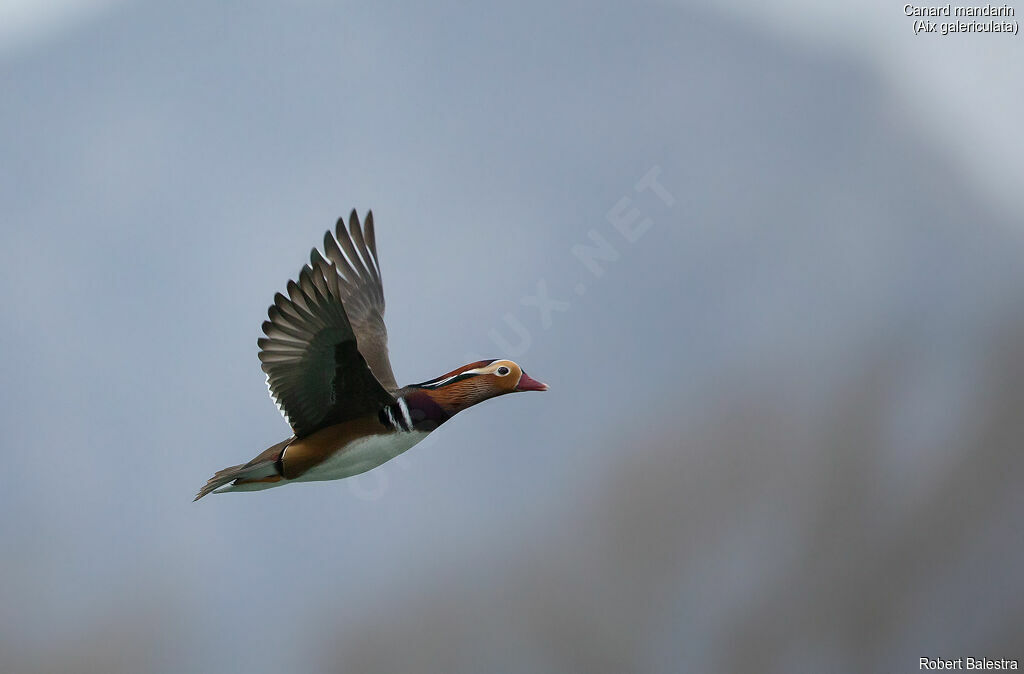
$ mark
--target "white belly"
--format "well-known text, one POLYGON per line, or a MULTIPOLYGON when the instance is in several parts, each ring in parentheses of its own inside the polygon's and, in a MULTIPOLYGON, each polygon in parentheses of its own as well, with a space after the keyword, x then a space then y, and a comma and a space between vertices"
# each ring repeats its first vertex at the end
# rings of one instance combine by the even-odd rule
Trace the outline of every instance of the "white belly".
POLYGON ((348 477, 368 471, 390 460, 409 449, 427 436, 426 432, 413 431, 369 436, 350 443, 321 464, 310 469, 301 476, 291 481, 313 481, 334 480, 348 477))

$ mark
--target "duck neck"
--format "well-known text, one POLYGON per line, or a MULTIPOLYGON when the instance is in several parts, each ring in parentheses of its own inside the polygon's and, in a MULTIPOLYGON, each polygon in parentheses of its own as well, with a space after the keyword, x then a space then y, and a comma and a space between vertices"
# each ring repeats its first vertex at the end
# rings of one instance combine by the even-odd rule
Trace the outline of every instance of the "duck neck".
POLYGON ((423 432, 429 432, 435 429, 456 414, 460 409, 454 409, 445 404, 444 400, 433 391, 411 387, 407 387, 396 392, 396 398, 407 406, 412 423, 412 429, 423 432))

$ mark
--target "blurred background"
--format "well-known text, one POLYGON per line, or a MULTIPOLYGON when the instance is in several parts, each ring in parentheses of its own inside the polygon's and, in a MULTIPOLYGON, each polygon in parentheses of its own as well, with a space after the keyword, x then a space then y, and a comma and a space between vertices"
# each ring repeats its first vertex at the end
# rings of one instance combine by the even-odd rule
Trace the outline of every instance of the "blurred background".
POLYGON ((1024 50, 1011 35, 917 35, 897 3, 733 2, 245 3, 8 0, 0 3, 0 280, 3 284, 0 530, 0 672, 914 672, 921 656, 1024 658, 1024 184, 1024 50), (289 434, 266 391, 255 348, 267 307, 340 214, 374 208, 388 305, 392 362, 400 383, 427 380, 477 357, 513 357, 552 391, 492 401, 455 420, 401 458, 359 478, 191 501, 213 470, 246 460, 289 434))

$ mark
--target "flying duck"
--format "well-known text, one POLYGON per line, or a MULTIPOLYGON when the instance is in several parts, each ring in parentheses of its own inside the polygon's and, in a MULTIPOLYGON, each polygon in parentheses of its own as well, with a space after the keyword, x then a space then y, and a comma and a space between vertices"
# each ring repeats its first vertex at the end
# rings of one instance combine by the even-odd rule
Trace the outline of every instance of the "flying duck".
POLYGON ((334 233, 325 232, 323 254, 315 248, 296 280, 287 282, 287 296, 278 292, 262 326, 265 337, 258 339, 259 356, 271 396, 293 431, 291 437, 266 449, 251 461, 217 471, 196 495, 195 501, 210 493, 262 490, 294 482, 336 480, 369 471, 408 450, 457 413, 490 398, 513 392, 547 390, 548 386, 529 377, 514 361, 502 359, 472 362, 429 381, 398 388, 389 360, 386 329, 383 319, 385 304, 372 215, 369 211, 362 226, 354 209, 346 229, 344 218, 338 219, 334 233))

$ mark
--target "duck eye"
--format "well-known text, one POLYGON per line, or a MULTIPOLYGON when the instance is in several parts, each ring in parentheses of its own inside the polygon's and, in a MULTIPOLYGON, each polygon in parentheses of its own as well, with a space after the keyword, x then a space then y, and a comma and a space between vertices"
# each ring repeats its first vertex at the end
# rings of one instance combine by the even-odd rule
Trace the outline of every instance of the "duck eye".
POLYGON ((499 376, 504 376, 508 375, 510 371, 508 367, 504 366, 501 366, 496 369, 496 374, 499 376))

